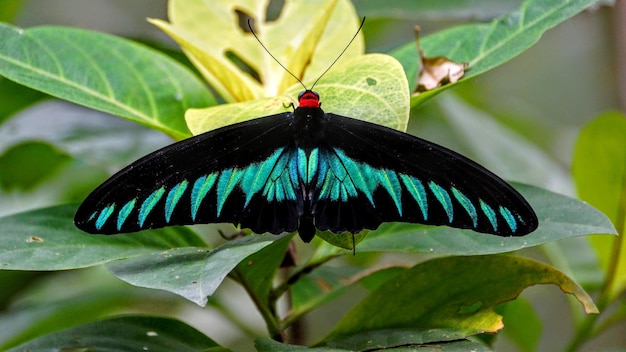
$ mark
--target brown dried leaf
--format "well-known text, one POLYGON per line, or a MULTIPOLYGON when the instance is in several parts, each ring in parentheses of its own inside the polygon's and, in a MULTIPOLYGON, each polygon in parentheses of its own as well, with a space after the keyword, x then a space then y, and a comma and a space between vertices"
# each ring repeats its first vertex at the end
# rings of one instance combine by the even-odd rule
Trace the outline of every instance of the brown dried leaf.
POLYGON ((457 63, 443 56, 433 57, 425 57, 419 42, 419 33, 420 29, 418 25, 415 27, 416 37, 416 43, 418 50, 420 61, 420 70, 418 74, 417 83, 415 94, 419 94, 426 91, 432 90, 441 86, 458 81, 464 74, 467 67, 467 63, 457 63))

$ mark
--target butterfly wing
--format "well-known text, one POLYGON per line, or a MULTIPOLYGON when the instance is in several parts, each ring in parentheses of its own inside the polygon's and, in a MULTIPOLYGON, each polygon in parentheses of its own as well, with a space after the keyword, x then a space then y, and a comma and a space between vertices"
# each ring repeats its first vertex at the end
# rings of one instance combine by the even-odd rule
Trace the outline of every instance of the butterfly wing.
POLYGON ((291 232, 297 229, 302 200, 296 192, 286 193, 283 186, 285 165, 292 157, 290 122, 292 113, 283 113, 236 124, 198 135, 166 147, 142 158, 117 173, 91 193, 79 208, 75 216, 75 225, 86 232, 108 234, 132 232, 165 226, 204 223, 233 223, 260 233, 269 232, 274 233, 291 232))
POLYGON ((403 222, 444 225, 503 236, 516 236, 530 233, 537 227, 538 221, 535 213, 523 197, 507 183, 491 172, 467 158, 443 147, 413 136, 382 126, 333 114, 327 114, 327 126, 324 141, 319 148, 320 171, 317 183, 318 188, 314 213, 316 227, 321 230, 357 232, 364 228, 375 229, 383 222, 403 222))

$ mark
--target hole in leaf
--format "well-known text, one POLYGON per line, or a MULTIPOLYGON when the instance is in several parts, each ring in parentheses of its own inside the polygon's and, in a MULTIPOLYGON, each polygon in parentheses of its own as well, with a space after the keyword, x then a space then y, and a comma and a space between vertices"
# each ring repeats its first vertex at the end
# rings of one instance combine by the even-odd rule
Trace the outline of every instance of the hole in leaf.
POLYGON ((235 9, 235 14, 237 15, 238 19, 238 25, 244 32, 245 33, 251 33, 250 29, 248 26, 248 19, 250 22, 250 24, 254 30, 255 28, 255 22, 254 18, 249 15, 238 9, 235 9))
POLYGON ((270 0, 266 12, 266 21, 268 22, 275 21, 280 15, 283 9, 285 1, 283 0, 270 0))

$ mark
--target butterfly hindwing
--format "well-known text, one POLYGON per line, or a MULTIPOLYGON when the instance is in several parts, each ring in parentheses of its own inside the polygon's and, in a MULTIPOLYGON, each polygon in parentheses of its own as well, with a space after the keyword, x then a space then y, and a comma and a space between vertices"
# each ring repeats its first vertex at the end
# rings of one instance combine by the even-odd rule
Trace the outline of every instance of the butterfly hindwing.
POLYGON ((297 220, 302 201, 294 190, 295 185, 286 185, 284 174, 285 166, 293 157, 293 149, 289 145, 290 138, 289 125, 291 112, 240 123, 202 134, 171 145, 140 159, 116 174, 91 193, 76 212, 75 224, 86 232, 107 234, 133 232, 145 229, 187 224, 227 222, 238 224, 259 233, 268 232, 277 233, 294 231, 298 228, 297 220))
POLYGON ((315 207, 316 226, 323 230, 356 232, 364 228, 376 229, 382 222, 408 222, 450 226, 505 236, 526 234, 537 228, 537 219, 532 209, 520 194, 500 178, 476 163, 452 151, 419 138, 378 125, 328 113, 329 126, 326 130, 325 146, 320 147, 321 161, 328 165, 319 167, 326 173, 322 182, 315 207))

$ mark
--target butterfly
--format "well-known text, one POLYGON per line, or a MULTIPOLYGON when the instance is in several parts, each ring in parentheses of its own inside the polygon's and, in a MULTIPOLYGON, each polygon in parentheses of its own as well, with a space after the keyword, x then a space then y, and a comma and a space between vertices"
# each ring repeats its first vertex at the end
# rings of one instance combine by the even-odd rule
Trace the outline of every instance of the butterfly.
POLYGON ((376 124, 325 112, 320 107, 319 94, 308 89, 299 95, 299 106, 293 111, 242 122, 207 132, 173 144, 143 157, 120 171, 92 192, 79 207, 75 217, 75 226, 89 233, 114 234, 167 226, 203 223, 231 223, 258 233, 298 232, 303 241, 310 242, 317 230, 354 233, 366 229, 376 229, 382 222, 403 222, 450 226, 503 236, 527 235, 537 227, 538 221, 533 209, 519 193, 499 177, 466 157, 443 147, 411 135, 376 124))
MULTIPOLYGON (((126 233, 167 226, 206 223, 229 223, 260 233, 278 234, 297 231, 304 242, 310 242, 318 230, 336 233, 356 233, 366 229, 375 229, 384 222, 402 222, 449 226, 502 236, 518 236, 530 233, 538 227, 538 220, 532 208, 518 192, 496 175, 464 156, 438 145, 408 134, 379 125, 322 111, 319 94, 312 90, 317 81, 309 89, 295 76, 286 70, 306 88, 298 97, 299 106, 292 111, 241 122, 201 134, 167 146, 136 161, 114 175, 91 193, 78 208, 74 221, 77 227, 89 233, 100 234, 126 233)), ((256 36, 249 22, 250 31, 256 36)))

